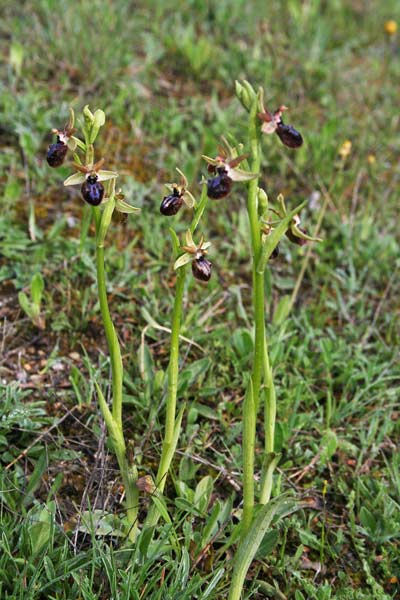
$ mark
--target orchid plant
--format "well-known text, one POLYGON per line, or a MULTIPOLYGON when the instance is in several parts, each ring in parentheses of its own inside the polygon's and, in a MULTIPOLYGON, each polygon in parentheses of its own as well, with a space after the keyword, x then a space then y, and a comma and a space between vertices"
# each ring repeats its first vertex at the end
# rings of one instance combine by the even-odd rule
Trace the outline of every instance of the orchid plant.
POLYGON ((119 466, 124 486, 128 537, 132 540, 136 539, 138 507, 137 468, 127 451, 127 445, 123 431, 122 406, 123 378, 123 366, 119 340, 111 316, 108 304, 105 274, 104 247, 107 233, 115 210, 125 213, 136 213, 140 210, 127 203, 121 190, 116 190, 116 182, 118 175, 117 171, 103 169, 104 158, 94 161, 94 144, 101 128, 105 123, 105 113, 99 109, 92 113, 87 105, 80 120, 82 139, 76 136, 74 111, 70 109, 69 121, 63 130, 52 130, 57 136, 56 143, 49 146, 47 160, 50 167, 58 167, 63 164, 69 150, 73 155, 75 172, 64 181, 65 186, 79 185, 82 198, 91 207, 96 233, 96 264, 98 297, 111 363, 111 409, 100 386, 95 380, 98 401, 119 466))
POLYGON ((271 500, 274 470, 280 458, 274 450, 276 411, 276 399, 273 372, 269 356, 265 317, 265 273, 269 261, 278 255, 280 241, 285 235, 291 241, 299 245, 318 240, 309 236, 304 228, 300 226, 300 212, 307 202, 302 202, 292 210, 287 210, 283 196, 279 194, 275 208, 270 206, 267 194, 259 185, 262 160, 262 136, 276 134, 282 143, 289 148, 296 149, 303 145, 303 137, 294 127, 283 122, 282 113, 288 109, 283 105, 272 113, 265 109, 263 101, 263 89, 256 92, 248 82, 236 83, 236 95, 249 116, 248 127, 248 153, 243 154, 243 144, 234 149, 224 138, 222 148, 215 159, 204 156, 212 176, 207 183, 208 197, 218 200, 229 195, 235 181, 248 181, 247 213, 249 222, 252 269, 254 321, 254 354, 243 405, 242 429, 243 459, 243 507, 239 538, 240 542, 235 562, 228 600, 240 600, 247 571, 273 518, 291 511, 294 505, 284 497, 271 500), (255 487, 256 425, 261 403, 264 408, 264 453, 259 486, 255 487), (246 158, 249 164, 249 172, 237 168, 246 158))

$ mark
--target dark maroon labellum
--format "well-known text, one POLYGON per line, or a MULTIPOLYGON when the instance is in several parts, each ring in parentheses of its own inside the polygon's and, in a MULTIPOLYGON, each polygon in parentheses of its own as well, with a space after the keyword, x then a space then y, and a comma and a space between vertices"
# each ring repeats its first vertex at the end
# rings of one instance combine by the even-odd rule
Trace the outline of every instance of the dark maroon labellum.
POLYGON ((197 279, 201 281, 205 281, 206 282, 210 280, 212 266, 211 262, 207 260, 204 256, 199 257, 199 258, 192 261, 192 270, 193 276, 197 279))
POLYGON ((286 125, 281 121, 277 126, 276 132, 283 144, 291 148, 296 148, 300 147, 303 143, 303 139, 301 135, 295 128, 290 125, 286 125))
POLYGON ((270 256, 270 260, 272 260, 278 257, 279 253, 280 253, 279 244, 274 248, 270 256))
POLYGON ((207 181, 207 194, 209 198, 214 199, 221 199, 227 196, 231 192, 232 186, 232 179, 228 175, 224 168, 221 167, 217 169, 217 175, 207 181))
POLYGON ((183 202, 183 197, 179 190, 174 189, 172 194, 164 197, 162 201, 160 207, 160 213, 166 216, 171 216, 175 215, 179 211, 182 206, 183 202))
POLYGON ((81 192, 83 199, 91 205, 96 206, 100 204, 103 198, 104 194, 104 187, 101 182, 98 181, 97 175, 90 175, 82 185, 81 192))
MULTIPOLYGON (((295 235, 294 234, 291 230, 292 229, 287 229, 286 234, 287 238, 293 243, 300 246, 303 246, 307 244, 307 240, 299 237, 295 235)), ((303 228, 299 228, 301 232, 307 235, 307 231, 303 228)))
POLYGON ((46 158, 49 166, 54 168, 62 165, 65 159, 68 149, 67 145, 63 142, 57 136, 57 142, 49 146, 46 158))

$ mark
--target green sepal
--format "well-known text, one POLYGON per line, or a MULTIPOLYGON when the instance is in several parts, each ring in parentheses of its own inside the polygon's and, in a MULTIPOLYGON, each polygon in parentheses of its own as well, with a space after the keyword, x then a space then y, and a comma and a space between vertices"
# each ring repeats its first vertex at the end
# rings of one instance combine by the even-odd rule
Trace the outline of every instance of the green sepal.
POLYGON ((115 179, 118 177, 118 173, 114 171, 100 169, 97 173, 98 179, 98 181, 106 181, 111 179, 115 179))
POLYGON ((232 180, 232 181, 239 182, 244 182, 249 181, 255 179, 259 177, 259 173, 255 173, 249 172, 239 168, 233 168, 229 170, 229 175, 232 180))
POLYGON ((81 184, 86 180, 86 178, 85 174, 78 172, 77 172, 67 178, 64 182, 64 186, 76 185, 81 184))
POLYGON ((69 150, 73 152, 74 152, 77 146, 76 138, 71 137, 68 141, 67 144, 69 150))
POLYGON ((129 214, 133 213, 137 213, 141 211, 141 209, 130 205, 130 204, 125 201, 121 199, 117 199, 115 205, 116 210, 117 210, 122 213, 126 213, 129 214))
POLYGON ((175 261, 174 266, 174 270, 177 270, 182 267, 186 265, 193 260, 193 256, 189 253, 186 252, 183 254, 175 261))
POLYGON ((290 228, 294 236, 298 237, 298 238, 313 242, 323 242, 322 238, 314 237, 311 236, 303 232, 297 225, 293 224, 290 227, 290 228))
POLYGON ((71 136, 70 141, 69 139, 68 145, 69 149, 73 151, 76 147, 80 148, 83 152, 86 152, 86 147, 85 143, 75 136, 71 136), (72 149, 69 144, 72 140, 75 144, 75 148, 72 149))

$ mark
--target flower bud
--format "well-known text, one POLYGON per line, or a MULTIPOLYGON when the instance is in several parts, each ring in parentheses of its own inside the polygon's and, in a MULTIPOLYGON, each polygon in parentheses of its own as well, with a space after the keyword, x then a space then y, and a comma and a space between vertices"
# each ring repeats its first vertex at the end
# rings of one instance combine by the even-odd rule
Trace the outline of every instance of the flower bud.
POLYGON ((218 200, 228 196, 232 189, 232 179, 228 175, 224 168, 217 168, 217 175, 207 181, 207 194, 209 198, 218 200))
POLYGON ((192 261, 192 272, 194 277, 198 280, 208 282, 210 279, 212 266, 211 262, 207 260, 204 256, 200 256, 192 261))
POLYGON ((104 194, 104 187, 101 182, 98 181, 97 175, 89 175, 83 183, 81 188, 81 192, 83 199, 91 205, 96 206, 100 204, 103 198, 104 194))
POLYGON ((65 159, 68 149, 67 144, 60 140, 59 136, 57 136, 57 142, 49 146, 46 158, 48 165, 53 168, 58 167, 62 165, 65 159))
POLYGON ((267 212, 268 206, 268 196, 263 188, 258 188, 257 195, 259 210, 259 211, 260 216, 267 212))
POLYGON ((235 90, 237 98, 245 109, 245 110, 250 111, 252 104, 254 100, 255 94, 254 90, 251 88, 250 84, 243 85, 237 81, 235 83, 235 90))

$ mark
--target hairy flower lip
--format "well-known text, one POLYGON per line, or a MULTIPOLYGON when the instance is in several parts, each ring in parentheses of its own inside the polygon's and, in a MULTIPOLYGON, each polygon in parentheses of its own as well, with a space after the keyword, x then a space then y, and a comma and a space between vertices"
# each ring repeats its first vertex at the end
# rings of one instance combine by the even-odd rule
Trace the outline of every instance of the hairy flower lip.
POLYGON ((98 179, 98 176, 95 174, 89 174, 86 179, 83 183, 81 187, 81 193, 84 200, 89 204, 93 206, 98 206, 102 201, 105 193, 104 187, 98 179))
POLYGON ((300 133, 292 126, 284 123, 282 117, 283 112, 289 109, 284 105, 282 105, 271 114, 265 107, 263 111, 258 113, 258 118, 262 121, 261 130, 264 133, 268 135, 275 133, 277 134, 283 144, 291 148, 299 148, 303 143, 303 139, 300 133))
POLYGON ((61 140, 57 135, 57 142, 53 144, 49 145, 46 157, 47 162, 50 167, 55 168, 59 167, 63 164, 67 154, 68 148, 67 144, 61 140))
MULTIPOLYGON (((165 186, 171 193, 170 196, 174 194, 176 198, 181 198, 188 208, 193 208, 195 205, 195 199, 191 192, 188 189, 188 181, 186 177, 182 171, 177 167, 176 170, 181 177, 180 183, 166 183, 165 186)), ((162 199, 164 200, 169 197, 169 196, 166 196, 162 199)), ((181 206, 177 209, 179 210, 181 206)), ((161 214, 166 214, 165 212, 161 214)))
POLYGON ((212 263, 202 255, 195 258, 192 263, 192 273, 195 278, 196 279, 203 282, 207 282, 210 280, 212 271, 212 263))
POLYGON ((227 170, 223 167, 216 168, 217 174, 213 177, 207 180, 207 193, 208 197, 214 200, 218 200, 222 199, 226 197, 231 193, 232 189, 233 180, 228 174, 227 170))
POLYGON ((292 148, 299 148, 303 143, 303 139, 300 133, 291 125, 287 125, 281 120, 277 127, 276 132, 282 143, 286 146, 292 148))
POLYGON ((160 213, 166 216, 173 216, 177 214, 181 208, 183 204, 184 200, 184 194, 175 187, 171 194, 164 196, 161 203, 160 208, 160 213))

